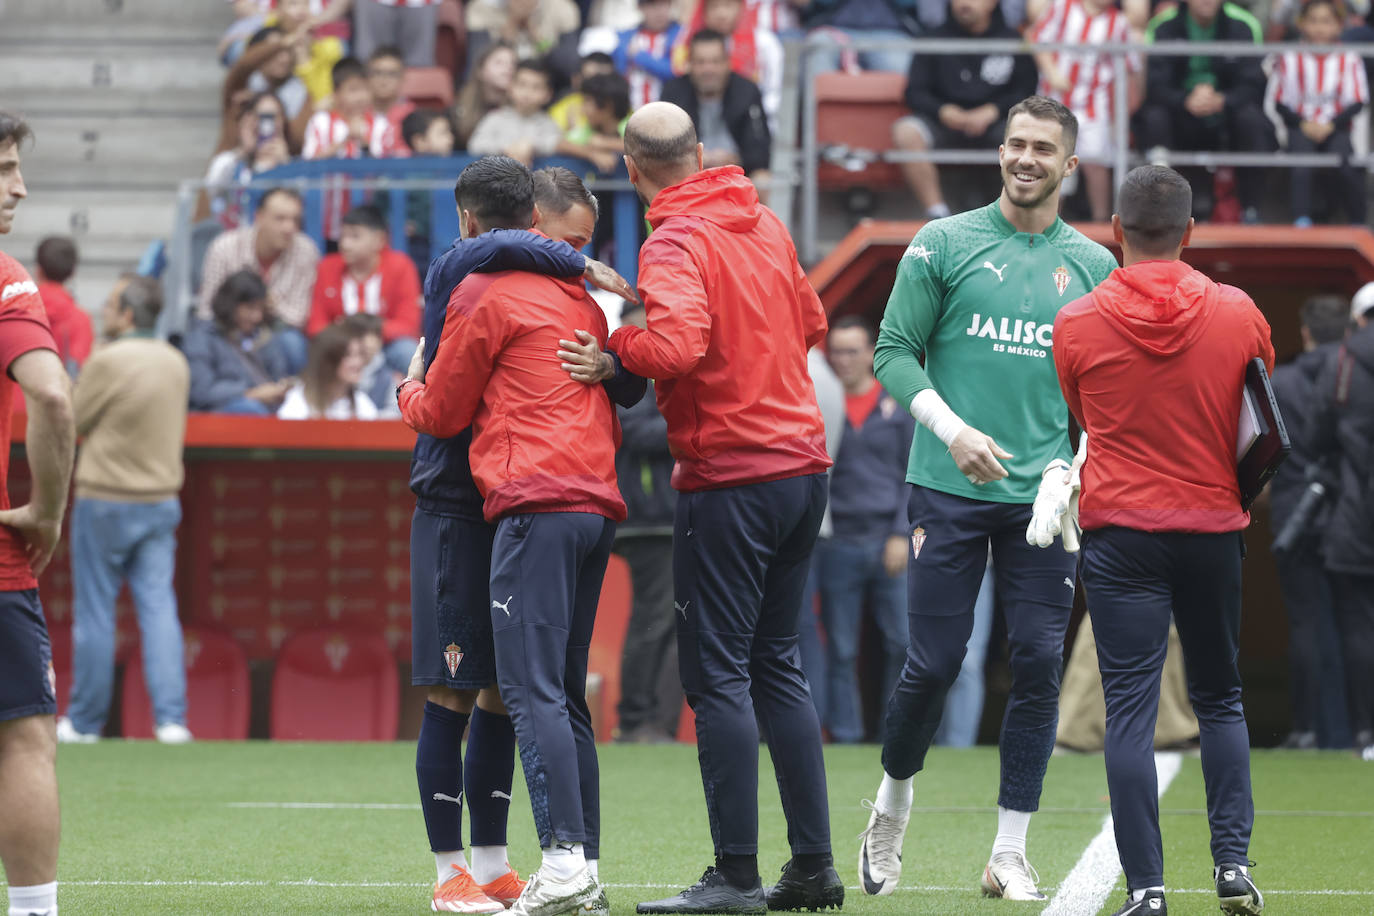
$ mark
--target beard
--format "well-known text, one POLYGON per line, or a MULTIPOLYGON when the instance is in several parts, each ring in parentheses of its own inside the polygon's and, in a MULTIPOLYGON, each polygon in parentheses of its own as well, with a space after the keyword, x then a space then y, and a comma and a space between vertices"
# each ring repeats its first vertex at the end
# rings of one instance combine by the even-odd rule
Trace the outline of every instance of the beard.
POLYGON ((1035 209, 1047 201, 1059 190, 1062 180, 1062 175, 1056 176, 1046 173, 1043 178, 1043 184, 1037 192, 1027 196, 1028 189, 1021 188, 1009 170, 1004 169, 1002 175, 1003 184, 1006 191, 1008 200, 1016 207, 1024 209, 1035 209))

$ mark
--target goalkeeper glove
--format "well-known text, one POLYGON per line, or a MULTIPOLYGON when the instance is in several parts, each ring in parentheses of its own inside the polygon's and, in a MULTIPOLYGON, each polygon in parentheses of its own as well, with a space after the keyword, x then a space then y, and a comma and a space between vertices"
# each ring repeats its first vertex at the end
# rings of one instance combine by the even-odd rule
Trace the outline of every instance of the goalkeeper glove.
POLYGON ((1078 504, 1081 487, 1080 470, 1086 458, 1086 437, 1083 437, 1072 465, 1062 459, 1053 459, 1042 472, 1042 478, 1032 510, 1032 518, 1026 533, 1027 542, 1033 546, 1048 547, 1057 535, 1062 536, 1063 548, 1070 553, 1076 553, 1079 549, 1078 504))

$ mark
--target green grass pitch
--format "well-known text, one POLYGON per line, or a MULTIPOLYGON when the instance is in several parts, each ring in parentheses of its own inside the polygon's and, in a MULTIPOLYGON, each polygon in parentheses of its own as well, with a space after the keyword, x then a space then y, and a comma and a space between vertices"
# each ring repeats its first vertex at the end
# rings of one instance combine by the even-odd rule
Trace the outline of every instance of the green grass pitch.
MULTIPOLYGON (((428 888, 434 874, 413 785, 413 745, 241 743, 166 747, 146 742, 107 741, 94 746, 62 746, 59 758, 63 813, 60 904, 63 914, 428 913, 428 888)), ((880 775, 875 747, 831 747, 826 751, 837 866, 849 886, 845 912, 869 914, 941 914, 1039 912, 1044 905, 982 900, 976 887, 995 828, 996 749, 934 750, 916 782, 916 806, 905 845, 903 885, 892 898, 866 898, 856 890, 856 837, 867 821, 859 799, 872 796, 880 775)), ((1374 768, 1347 754, 1256 752, 1253 763, 1257 823, 1252 848, 1256 878, 1268 895, 1267 914, 1374 914, 1374 768)), ((633 913, 636 901, 663 896, 695 880, 708 862, 710 846, 694 749, 688 746, 611 746, 601 748, 603 851, 601 871, 616 914, 633 913)), ((1030 832, 1030 855, 1051 895, 1098 832, 1108 809, 1101 756, 1053 758, 1041 807, 1030 832)), ((1187 756, 1161 803, 1171 911, 1178 914, 1214 912, 1199 761, 1187 756)), ((761 868, 767 883, 787 857, 784 824, 766 752, 761 761, 761 868)), ((539 859, 518 771, 511 825, 511 860, 524 875, 539 859)), ((1114 910, 1124 889, 1120 881, 1108 901, 1114 910)))

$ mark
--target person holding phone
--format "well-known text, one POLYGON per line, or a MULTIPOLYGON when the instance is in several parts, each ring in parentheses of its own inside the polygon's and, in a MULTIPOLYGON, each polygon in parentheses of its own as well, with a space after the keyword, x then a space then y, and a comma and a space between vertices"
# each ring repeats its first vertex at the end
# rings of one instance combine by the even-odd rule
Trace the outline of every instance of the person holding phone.
POLYGON ((241 107, 238 116, 238 145, 213 157, 206 174, 210 212, 227 229, 237 228, 243 221, 244 186, 256 175, 289 162, 291 157, 284 134, 286 115, 280 100, 271 92, 262 92, 248 99, 241 107))

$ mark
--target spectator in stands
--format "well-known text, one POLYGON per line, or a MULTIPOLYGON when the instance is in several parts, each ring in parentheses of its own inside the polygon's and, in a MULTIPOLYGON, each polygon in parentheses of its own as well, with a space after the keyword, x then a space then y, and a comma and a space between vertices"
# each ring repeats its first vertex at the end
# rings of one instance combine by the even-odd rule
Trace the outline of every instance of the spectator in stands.
POLYGON ((238 228, 242 220, 242 206, 246 193, 245 187, 258 173, 265 172, 289 162, 291 157, 284 133, 286 126, 285 112, 277 96, 265 91, 249 99, 242 105, 238 120, 238 144, 235 148, 221 152, 211 160, 205 177, 210 213, 226 229, 238 228))
MULTIPOLYGON (((911 61, 905 100, 913 114, 899 119, 893 126, 894 145, 901 151, 922 151, 938 149, 997 149, 1003 139, 1007 110, 1035 91, 1037 76, 1034 62, 1028 55, 970 53, 953 55, 917 55, 911 61)), ((1004 23, 996 0, 950 0, 951 19, 928 36, 956 41, 970 38, 1013 39, 1020 37, 1004 23)), ((903 162, 902 171, 928 219, 949 216, 950 210, 942 194, 936 165, 928 162, 903 162)))
POLYGON ((273 188, 260 197, 252 225, 221 233, 210 246, 204 262, 199 314, 202 319, 211 319, 213 296, 230 274, 247 269, 262 275, 268 290, 268 314, 270 323, 296 330, 289 336, 288 369, 298 372, 305 360, 305 339, 298 329, 304 328, 310 312, 311 297, 319 254, 314 242, 300 231, 304 201, 296 191, 286 188, 273 188))
POLYGON ((93 341, 93 332, 90 317, 73 299, 66 285, 74 275, 78 262, 78 252, 73 240, 67 237, 48 237, 39 242, 36 253, 38 292, 43 304, 60 359, 70 375, 75 376, 90 354, 93 341))
POLYGON ((218 57, 224 67, 231 67, 241 56, 249 39, 262 28, 266 20, 266 12, 257 0, 233 0, 235 20, 225 32, 217 47, 218 57))
POLYGON ((343 44, 338 37, 312 36, 311 31, 315 24, 309 0, 277 0, 276 13, 268 17, 266 24, 278 26, 285 35, 296 56, 295 72, 305 84, 312 101, 318 104, 329 99, 333 88, 331 77, 333 66, 345 56, 343 44))
POLYGON ((612 74, 616 72, 614 63, 610 56, 603 52, 592 52, 582 57, 578 70, 573 77, 571 91, 565 94, 549 108, 549 113, 561 130, 566 134, 584 124, 582 87, 589 78, 604 74, 612 74))
MULTIPOLYGON (((1108 45, 1124 45, 1131 41, 1126 13, 1116 8, 1115 0, 1051 0, 1031 33, 1032 42, 1077 45, 1073 50, 1041 52, 1034 56, 1041 76, 1037 93, 1066 105, 1078 119, 1076 150, 1093 221, 1108 222, 1112 213, 1113 193, 1109 168, 1113 161, 1114 97, 1114 56, 1098 49, 1108 45)), ((1140 58, 1135 53, 1126 57, 1130 77, 1129 98, 1138 101, 1142 95, 1140 58)))
POLYGON ((361 58, 371 60, 376 50, 382 47, 401 48, 405 67, 430 67, 435 65, 435 46, 438 27, 438 11, 440 0, 354 0, 355 52, 361 58))
MULTIPOLYGON (((1286 148, 1293 153, 1331 152, 1342 156, 1342 165, 1328 176, 1335 179, 1328 203, 1341 206, 1349 223, 1363 225, 1366 221, 1366 168, 1353 157, 1352 121, 1368 105, 1369 91, 1364 62, 1352 51, 1335 54, 1291 51, 1278 55, 1269 78, 1268 97, 1286 130, 1286 148)), ((1343 12, 1338 0, 1305 0, 1298 24, 1304 44, 1333 45, 1340 40, 1343 12)), ((1312 197, 1314 168, 1298 166, 1291 171, 1290 184, 1293 219, 1298 227, 1312 226, 1313 204, 1312 197)))
POLYGON ((617 46, 612 56, 617 69, 629 81, 631 106, 636 108, 659 100, 663 83, 676 77, 673 67, 672 54, 682 32, 682 25, 673 19, 673 0, 640 0, 638 4, 642 19, 637 27, 620 32, 617 46))
MULTIPOLYGON (((430 157, 448 157, 453 155, 455 139, 451 121, 446 112, 438 109, 418 109, 407 115, 402 125, 402 135, 415 160, 430 157)), ((412 260, 423 277, 431 260, 432 194, 424 189, 414 189, 406 192, 406 231, 408 250, 412 260)))
POLYGON ((518 58, 513 48, 505 43, 491 44, 478 55, 470 76, 457 98, 453 115, 456 148, 465 149, 476 126, 485 115, 507 104, 518 58))
POLYGON ((850 64, 865 69, 900 73, 908 70, 912 62, 910 53, 900 49, 874 49, 854 51, 847 46, 852 39, 900 40, 921 35, 918 0, 805 0, 801 4, 802 23, 810 32, 823 29, 839 41, 841 45, 829 54, 819 53, 810 59, 817 62, 818 72, 841 69, 850 64))
POLYGON ((212 321, 196 321, 184 339, 183 350, 190 366, 189 408, 194 411, 270 416, 274 414, 294 381, 289 378, 286 354, 268 324, 267 288, 261 277, 251 270, 241 270, 227 277, 212 297, 212 321))
POLYGON ((866 320, 853 315, 839 318, 830 329, 828 344, 830 363, 845 389, 846 424, 831 476, 830 501, 834 533, 817 554, 822 619, 827 639, 827 683, 813 688, 827 690, 825 726, 836 743, 856 743, 866 737, 857 670, 861 629, 866 606, 882 638, 881 697, 889 696, 903 665, 907 648, 906 589, 907 558, 911 550, 905 500, 907 466, 915 421, 877 382, 872 369, 877 332, 866 320))
POLYGON ((59 740, 92 742, 104 728, 112 693, 115 657, 115 602, 127 579, 138 616, 146 686, 152 703, 158 741, 183 744, 193 738, 186 726, 186 688, 182 636, 173 581, 176 564, 176 530, 182 516, 178 496, 184 480, 183 451, 189 383, 189 368, 182 354, 154 334, 162 303, 160 284, 151 278, 125 274, 111 292, 103 314, 104 335, 112 341, 94 352, 78 379, 74 395, 77 435, 83 439, 77 464, 71 547, 73 588, 73 685, 66 715, 58 725, 59 740))
POLYGON ((233 150, 239 143, 239 117, 245 103, 263 93, 273 93, 286 111, 282 131, 292 155, 299 154, 303 144, 306 126, 313 112, 309 94, 304 82, 294 72, 297 49, 292 43, 304 40, 290 38, 278 27, 268 27, 257 32, 250 41, 247 49, 227 74, 221 92, 221 128, 217 151, 233 150))
POLYGON ((334 92, 331 109, 317 111, 308 124, 303 150, 304 159, 386 157, 395 153, 395 134, 389 121, 374 111, 372 94, 365 66, 357 59, 349 57, 341 60, 334 66, 332 73, 334 92))
POLYGON ((469 56, 478 55, 491 43, 504 43, 514 48, 520 60, 540 58, 548 62, 558 85, 568 85, 579 64, 578 43, 581 21, 578 7, 570 0, 474 0, 466 5, 469 56))
MULTIPOLYGON (((1261 110, 1266 81, 1260 57, 1149 56, 1146 71, 1146 98, 1135 118, 1134 133, 1151 161, 1167 159, 1167 150, 1219 150, 1260 153, 1273 148, 1272 128, 1261 110)), ((1183 0, 1150 20, 1146 35, 1147 42, 1213 41, 1261 43, 1261 23, 1239 5, 1221 0, 1183 0)), ((1245 222, 1258 222, 1263 190, 1263 169, 1237 169, 1237 190, 1245 222)), ((1193 187, 1195 217, 1200 220, 1210 216, 1215 200, 1210 173, 1200 169, 1180 169, 1193 187)))
POLYGON ((623 132, 630 113, 629 87, 627 81, 617 73, 592 76, 582 87, 582 116, 579 124, 567 132, 557 152, 588 160, 601 172, 608 175, 616 171, 623 153, 623 132))
POLYGON ((675 104, 687 112, 704 147, 704 165, 707 169, 732 164, 741 166, 757 186, 769 180, 772 138, 759 87, 742 76, 731 72, 725 36, 705 28, 689 40, 688 75, 669 80, 662 88, 661 100, 675 104))
POLYGON ((392 369, 388 364, 383 341, 383 321, 380 316, 363 313, 354 313, 340 320, 339 324, 360 340, 362 344, 363 368, 359 374, 358 387, 377 408, 379 418, 400 418, 400 411, 396 401, 395 388, 404 378, 404 373, 392 369))
POLYGON ((421 289, 415 266, 406 255, 388 247, 388 226, 381 212, 373 206, 364 205, 352 209, 343 217, 339 251, 325 256, 319 263, 307 334, 313 336, 346 315, 365 314, 377 316, 382 320, 381 336, 387 365, 404 375, 418 342, 421 319, 421 289))
POLYGON ((364 340, 353 330, 338 323, 324 329, 310 341, 308 360, 300 381, 288 391, 277 415, 280 419, 352 419, 369 420, 378 418, 377 407, 359 387, 368 360, 364 340))
POLYGON ((782 44, 776 35, 767 29, 757 25, 752 10, 746 15, 745 0, 702 0, 704 27, 726 36, 726 45, 732 71, 755 83, 759 87, 771 130, 776 130, 776 118, 781 99, 784 64, 782 44))
POLYGON ((393 132, 394 142, 397 151, 407 150, 402 133, 402 124, 405 117, 415 110, 415 104, 401 95, 406 66, 401 51, 391 46, 383 46, 373 51, 367 58, 367 77, 372 96, 373 111, 378 116, 386 120, 393 132))
POLYGON ((562 141, 562 133, 545 109, 552 96, 552 76, 547 66, 540 61, 524 60, 517 64, 510 92, 509 104, 488 113, 477 125, 467 145, 468 152, 476 156, 493 155, 507 155, 529 166, 534 158, 551 156, 562 141))

